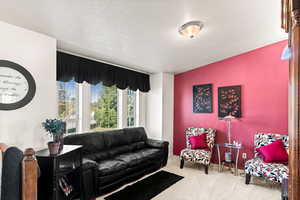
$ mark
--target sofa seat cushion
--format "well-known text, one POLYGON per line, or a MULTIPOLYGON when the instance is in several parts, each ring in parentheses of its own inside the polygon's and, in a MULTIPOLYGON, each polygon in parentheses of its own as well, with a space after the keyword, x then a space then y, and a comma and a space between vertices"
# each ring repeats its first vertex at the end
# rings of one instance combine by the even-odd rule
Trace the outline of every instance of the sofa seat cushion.
POLYGON ((264 177, 268 179, 269 180, 281 183, 283 179, 288 178, 288 166, 283 164, 271 163, 266 163, 260 158, 256 157, 255 159, 249 160, 245 163, 245 171, 247 174, 256 175, 254 176, 264 177))
POLYGON ((116 160, 120 160, 124 162, 129 166, 131 167, 143 163, 141 162, 146 162, 150 160, 155 158, 159 159, 160 157, 161 150, 160 149, 146 148, 134 152, 122 154, 115 157, 113 158, 116 160))
POLYGON ((123 161, 122 160, 108 159, 110 160, 105 160, 98 162, 98 169, 99 175, 107 175, 111 174, 115 172, 117 172, 126 168, 127 168, 127 164, 123 161))
POLYGON ((132 153, 127 153, 119 155, 115 157, 114 158, 114 159, 119 160, 124 162, 129 166, 133 166, 138 164, 146 160, 147 159, 143 156, 144 155, 138 152, 134 152, 132 153))
POLYGON ((139 152, 148 160, 152 158, 152 159, 155 158, 161 158, 160 156, 162 155, 163 151, 161 149, 151 148, 147 148, 143 149, 136 152, 139 152))
POLYGON ((123 170, 121 170, 112 174, 106 175, 101 176, 100 174, 98 177, 98 184, 101 185, 105 185, 123 178, 134 173, 138 171, 140 171, 149 167, 150 167, 148 163, 144 162, 146 163, 142 163, 133 167, 129 167, 123 170))

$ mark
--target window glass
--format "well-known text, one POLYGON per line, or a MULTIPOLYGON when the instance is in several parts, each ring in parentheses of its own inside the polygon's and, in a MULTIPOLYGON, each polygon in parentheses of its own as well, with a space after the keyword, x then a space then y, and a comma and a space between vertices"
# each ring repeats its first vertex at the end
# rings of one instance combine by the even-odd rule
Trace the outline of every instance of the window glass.
POLYGON ((127 126, 129 127, 136 126, 136 92, 128 89, 127 92, 127 126))
POLYGON ((100 83, 96 85, 91 85, 91 118, 90 127, 92 131, 98 131, 116 128, 118 127, 118 94, 116 86, 108 87, 105 86, 100 83))
POLYGON ((58 112, 59 118, 60 118, 66 121, 66 132, 69 133, 73 133, 77 131, 78 123, 78 84, 74 81, 70 81, 68 82, 59 82, 57 83, 58 87, 58 112))

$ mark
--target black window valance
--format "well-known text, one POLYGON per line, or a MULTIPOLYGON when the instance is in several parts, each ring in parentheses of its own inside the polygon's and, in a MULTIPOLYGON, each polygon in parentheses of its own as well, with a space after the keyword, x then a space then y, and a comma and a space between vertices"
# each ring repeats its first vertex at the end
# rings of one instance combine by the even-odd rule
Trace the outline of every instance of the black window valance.
POLYGON ((143 92, 148 92, 150 89, 150 84, 149 75, 142 73, 111 65, 80 57, 61 52, 57 52, 57 80, 65 82, 67 81, 74 80, 79 83, 85 81, 91 84, 97 84, 101 82, 106 86, 116 85, 116 87, 120 89, 124 89, 128 88, 135 91, 138 89, 143 92))

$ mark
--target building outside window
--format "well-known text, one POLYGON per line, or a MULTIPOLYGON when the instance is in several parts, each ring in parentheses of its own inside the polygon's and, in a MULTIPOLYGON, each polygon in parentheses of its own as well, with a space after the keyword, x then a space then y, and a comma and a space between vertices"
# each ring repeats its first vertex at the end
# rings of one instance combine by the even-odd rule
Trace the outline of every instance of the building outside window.
POLYGON ((116 86, 113 86, 109 87, 105 86, 101 83, 100 83, 96 85, 91 85, 91 103, 90 101, 91 116, 90 129, 93 131, 98 131, 111 129, 118 128, 118 92, 116 86))
POLYGON ((127 92, 127 126, 130 127, 136 126, 136 92, 128 89, 127 92))
POLYGON ((68 82, 59 82, 57 83, 58 91, 58 112, 59 118, 60 118, 66 121, 66 132, 69 133, 73 133, 77 131, 78 123, 78 84, 74 81, 70 81, 68 82))

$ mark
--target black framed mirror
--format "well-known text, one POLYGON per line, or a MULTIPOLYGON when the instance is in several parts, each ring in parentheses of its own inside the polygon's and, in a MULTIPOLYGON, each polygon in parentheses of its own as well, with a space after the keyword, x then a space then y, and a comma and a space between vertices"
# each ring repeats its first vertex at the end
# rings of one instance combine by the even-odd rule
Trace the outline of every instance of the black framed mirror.
POLYGON ((35 81, 33 77, 25 68, 18 64, 7 60, 0 60, 0 110, 14 110, 25 106, 32 100, 35 95, 36 90, 36 86, 35 81))

